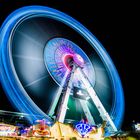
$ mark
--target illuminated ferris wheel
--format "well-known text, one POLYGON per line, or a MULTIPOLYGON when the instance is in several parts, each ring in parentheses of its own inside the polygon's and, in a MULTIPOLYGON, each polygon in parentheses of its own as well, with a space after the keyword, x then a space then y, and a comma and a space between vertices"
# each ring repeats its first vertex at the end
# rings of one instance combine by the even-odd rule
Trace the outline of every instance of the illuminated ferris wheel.
POLYGON ((91 114, 87 104, 87 101, 90 97, 100 114, 103 120, 109 123, 110 129, 112 131, 117 131, 117 129, 110 117, 108 113, 102 104, 95 91, 91 83, 94 79, 95 80, 92 73, 94 70, 90 61, 84 52, 75 44, 68 40, 61 38, 54 38, 47 43, 44 54, 46 65, 50 74, 55 79, 60 83, 60 89, 56 94, 56 96, 51 107, 50 106, 50 110, 49 115, 53 115, 55 109, 58 103, 60 96, 62 96, 62 98, 59 104, 58 110, 56 116, 58 121, 63 123, 66 115, 67 107, 70 94, 79 101, 86 117, 89 123, 94 124, 95 124, 93 116, 91 114), (79 88, 81 90, 74 92, 76 91, 71 91, 75 88, 79 88), (87 94, 84 94, 83 89, 87 91, 87 94), (79 95, 76 98, 76 95, 74 97, 74 93, 75 94, 79 95), (84 98, 80 98, 80 96, 85 97, 85 100, 84 98))
POLYGON ((25 113, 32 114, 32 117, 27 118, 32 122, 36 119, 45 118, 51 123, 54 121, 73 123, 71 122, 79 121, 83 118, 86 118, 90 124, 98 125, 105 121, 107 122, 107 132, 116 131, 120 128, 123 116, 124 106, 123 92, 120 80, 117 72, 109 56, 103 47, 91 33, 82 25, 78 21, 63 13, 47 7, 37 6, 31 6, 19 9, 11 14, 4 23, 1 29, 1 37, 0 44, 1 48, 0 52, 1 62, 1 82, 5 90, 8 97, 16 108, 20 111, 25 113))

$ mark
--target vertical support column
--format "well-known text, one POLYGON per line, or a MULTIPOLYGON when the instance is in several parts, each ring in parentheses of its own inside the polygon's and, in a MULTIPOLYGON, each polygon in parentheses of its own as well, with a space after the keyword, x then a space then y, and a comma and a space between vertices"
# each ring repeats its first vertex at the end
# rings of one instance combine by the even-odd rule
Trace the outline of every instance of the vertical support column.
POLYGON ((56 112, 54 112, 59 100, 60 96, 62 92, 67 78, 69 73, 69 70, 67 70, 64 76, 60 86, 55 96, 55 98, 54 98, 49 110, 49 113, 47 113, 51 116, 54 116, 52 115, 56 112))
POLYGON ((67 109, 68 100, 69 98, 72 87, 73 78, 75 70, 76 70, 76 66, 74 64, 72 70, 70 74, 70 78, 69 78, 66 90, 67 91, 63 93, 65 94, 63 95, 61 103, 59 108, 58 109, 57 119, 58 121, 63 123, 64 121, 67 109))
POLYGON ((98 97, 89 80, 85 74, 82 70, 82 69, 78 67, 77 69, 78 73, 81 78, 82 82, 84 83, 85 87, 87 90, 89 95, 97 108, 100 114, 100 115, 104 121, 106 121, 109 125, 108 129, 113 132, 116 132, 117 130, 117 129, 114 123, 110 117, 108 113, 105 109, 98 97))
POLYGON ((87 105, 87 101, 85 100, 83 100, 79 99, 81 105, 84 112, 89 123, 90 124, 95 125, 95 123, 90 111, 87 105))

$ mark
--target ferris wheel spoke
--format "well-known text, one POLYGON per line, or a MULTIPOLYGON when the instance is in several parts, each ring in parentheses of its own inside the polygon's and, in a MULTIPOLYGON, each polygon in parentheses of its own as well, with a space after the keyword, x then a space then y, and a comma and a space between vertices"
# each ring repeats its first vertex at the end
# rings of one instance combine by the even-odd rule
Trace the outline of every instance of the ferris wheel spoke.
POLYGON ((44 79, 48 77, 48 75, 44 75, 46 76, 43 76, 33 81, 32 82, 25 85, 24 88, 26 88, 38 82, 39 82, 44 79))

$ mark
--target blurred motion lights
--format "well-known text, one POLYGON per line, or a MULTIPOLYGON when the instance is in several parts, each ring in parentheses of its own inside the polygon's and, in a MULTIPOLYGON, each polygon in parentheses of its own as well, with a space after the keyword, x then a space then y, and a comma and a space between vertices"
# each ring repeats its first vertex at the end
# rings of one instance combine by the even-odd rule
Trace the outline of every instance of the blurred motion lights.
MULTIPOLYGON (((9 15, 2 25, 0 32, 0 57, 1 61, 0 66, 0 79, 6 94, 14 106, 20 111, 31 115, 26 117, 32 122, 45 118, 50 124, 54 123, 54 119, 61 118, 65 121, 70 120, 79 121, 81 114, 85 117, 89 117, 89 121, 98 124, 105 120, 108 121, 114 130, 120 129, 123 118, 124 110, 124 99, 122 87, 120 79, 116 69, 111 59, 104 48, 92 33, 77 21, 71 17, 61 12, 54 9, 42 6, 26 6, 15 11, 9 15), (81 89, 76 93, 75 87, 81 89), (63 110, 65 112, 64 116, 60 115, 59 113, 63 114, 63 110), (65 102, 60 108, 59 104, 65 102), (64 100, 64 92, 66 97, 64 100), (35 101, 39 99, 39 103, 35 101), (85 98, 81 96, 84 94, 85 98), (43 104, 43 107, 39 107, 43 104), (74 115, 68 115, 72 113, 74 115), (59 114, 60 117, 56 116, 59 114)), ((88 126, 84 124, 85 129, 80 131, 81 135, 85 135, 85 132, 89 131, 88 126)), ((80 125, 76 127, 79 129, 80 125)), ((108 132, 113 130, 107 130, 108 132)))

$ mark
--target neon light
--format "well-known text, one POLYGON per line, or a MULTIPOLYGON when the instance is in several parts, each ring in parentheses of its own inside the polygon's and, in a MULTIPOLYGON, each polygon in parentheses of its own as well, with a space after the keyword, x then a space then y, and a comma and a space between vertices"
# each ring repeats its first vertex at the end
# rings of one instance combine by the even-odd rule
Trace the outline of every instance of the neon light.
POLYGON ((87 41, 93 48, 98 54, 105 65, 111 80, 113 87, 115 98, 114 102, 114 106, 111 111, 110 115, 112 116, 115 126, 119 129, 121 125, 123 119, 124 111, 124 100, 123 91, 120 79, 116 69, 111 59, 104 48, 92 33, 77 21, 71 17, 63 13, 48 7, 40 6, 27 6, 17 10, 8 16, 4 23, 3 24, 0 31, 0 61, 1 59, 0 68, 0 79, 3 87, 6 92, 7 95, 11 101, 15 106, 19 110, 22 112, 33 115, 33 117, 29 118, 31 122, 37 119, 46 118, 48 119, 48 121, 52 122, 52 120, 34 103, 23 88, 19 80, 13 67, 10 51, 9 50, 11 49, 10 42, 10 38, 12 35, 13 31, 16 27, 17 23, 18 23, 24 19, 25 20, 34 17, 48 17, 59 21, 67 25, 71 28, 72 28, 76 31, 87 40, 87 41), (39 115, 38 116, 37 118, 35 114, 39 115))
POLYGON ((6 124, 0 124, 0 136, 5 136, 12 135, 16 135, 16 126, 14 126, 6 124))
POLYGON ((82 121, 78 123, 75 125, 75 128, 79 134, 83 137, 85 137, 85 135, 89 133, 91 130, 92 132, 92 126, 86 123, 87 122, 82 122, 82 121))
MULTIPOLYGON (((57 84, 60 86, 61 86, 61 81, 62 81, 65 74, 67 70, 72 70, 70 65, 71 61, 74 61, 76 64, 81 66, 82 68, 83 64, 84 66, 83 70, 90 78, 90 80, 93 84, 94 86, 95 78, 94 67, 93 67, 91 62, 90 60, 83 50, 77 45, 73 42, 67 39, 63 38, 54 38, 50 40, 49 40, 46 45, 44 51, 44 61, 47 69, 49 73, 57 84), (84 65, 84 61, 85 61, 85 65, 84 65)), ((75 84, 77 83, 77 79, 75 77, 73 80, 73 84, 75 84)), ((67 82, 66 80, 65 82, 67 82)))

